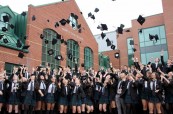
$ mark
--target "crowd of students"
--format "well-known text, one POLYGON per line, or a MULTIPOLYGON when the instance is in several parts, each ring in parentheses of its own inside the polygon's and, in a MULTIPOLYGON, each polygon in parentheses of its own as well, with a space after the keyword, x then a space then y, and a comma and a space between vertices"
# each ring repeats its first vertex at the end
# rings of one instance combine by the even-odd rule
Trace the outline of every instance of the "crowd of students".
POLYGON ((163 52, 161 52, 161 59, 156 58, 154 62, 149 62, 146 66, 140 63, 137 58, 134 58, 134 65, 128 67, 125 65, 118 69, 113 68, 111 63, 109 68, 105 70, 102 67, 99 71, 95 71, 91 68, 87 70, 80 70, 76 64, 75 68, 65 67, 64 68, 60 67, 57 69, 51 69, 48 63, 45 67, 38 66, 38 67, 29 72, 27 66, 14 67, 13 72, 11 76, 7 76, 5 70, 2 70, 0 74, 0 114, 12 114, 10 113, 19 114, 17 113, 26 114, 42 114, 75 113, 85 113, 90 114, 94 113, 99 114, 155 114, 153 113, 162 114, 173 114, 173 60, 168 59, 166 64, 163 59, 163 52))

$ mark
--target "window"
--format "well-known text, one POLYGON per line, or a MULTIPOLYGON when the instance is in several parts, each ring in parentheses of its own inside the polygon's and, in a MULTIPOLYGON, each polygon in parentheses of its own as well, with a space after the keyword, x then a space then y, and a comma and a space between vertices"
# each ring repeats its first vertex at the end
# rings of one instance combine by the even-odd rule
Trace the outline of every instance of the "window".
POLYGON ((5 67, 6 73, 7 76, 11 76, 13 72, 13 68, 16 66, 17 67, 22 65, 10 63, 5 63, 5 67))
POLYGON ((58 68, 59 64, 60 66, 60 61, 56 60, 55 57, 56 55, 60 54, 60 40, 58 39, 57 43, 54 45, 52 45, 52 42, 53 38, 56 38, 57 33, 54 31, 50 29, 45 29, 43 32, 44 37, 43 41, 42 42, 42 65, 46 65, 47 62, 50 64, 51 68, 58 68), (53 55, 49 55, 48 52, 48 50, 52 49, 53 49, 54 53, 53 55), (45 44, 45 40, 44 39, 47 39, 49 43, 47 44, 45 44))
POLYGON ((163 48, 164 50, 164 60, 166 61, 168 58, 167 43, 166 39, 165 26, 163 25, 161 26, 157 26, 155 27, 142 29, 142 30, 141 34, 139 31, 139 40, 140 48, 141 56, 141 60, 142 64, 147 64, 149 61, 151 57, 156 58, 156 57, 160 57, 160 52, 163 48), (149 36, 149 34, 154 35, 158 35, 159 39, 156 43, 155 39, 154 41, 150 41, 149 36))
POLYGON ((6 13, 1 13, 0 16, 0 28, 2 31, 2 27, 6 27, 7 29, 11 28, 9 26, 9 22, 3 22, 5 21, 3 17, 6 16, 10 19, 10 15, 6 13))
POLYGON ((93 67, 93 53, 92 49, 88 48, 90 47, 85 47, 84 50, 84 59, 85 69, 90 69, 88 68, 93 67))
POLYGON ((76 29, 78 25, 78 21, 72 16, 70 16, 69 19, 70 23, 69 24, 71 25, 73 29, 76 29))
POLYGON ((99 55, 99 65, 100 69, 102 66, 105 70, 106 69, 110 67, 110 61, 109 57, 104 55, 101 53, 99 55))
POLYGON ((79 46, 77 42, 73 40, 67 40, 67 52, 70 52, 72 56, 72 59, 69 59, 68 57, 68 53, 67 56, 67 66, 71 66, 69 67, 73 68, 75 67, 75 58, 77 60, 78 66, 79 64, 79 46))
POLYGON ((127 40, 128 54, 128 64, 130 67, 133 63, 133 60, 132 59, 134 55, 134 50, 133 52, 134 45, 130 45, 130 41, 133 41, 133 38, 128 38, 127 40))

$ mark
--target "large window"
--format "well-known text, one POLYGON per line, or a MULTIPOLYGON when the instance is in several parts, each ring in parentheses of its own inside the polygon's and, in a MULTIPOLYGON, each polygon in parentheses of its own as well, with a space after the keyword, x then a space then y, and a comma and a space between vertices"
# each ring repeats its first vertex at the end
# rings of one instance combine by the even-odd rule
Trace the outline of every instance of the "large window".
POLYGON ((133 52, 134 47, 135 46, 130 43, 135 41, 133 41, 133 38, 132 38, 128 38, 127 40, 128 54, 128 64, 130 67, 133 63, 132 59, 134 55, 134 50, 133 52))
POLYGON ((150 28, 142 29, 142 32, 139 32, 139 39, 140 47, 141 57, 141 61, 143 64, 147 64, 149 61, 151 57, 156 58, 156 57, 160 57, 160 52, 163 48, 164 50, 164 60, 166 61, 168 59, 167 44, 166 38, 165 29, 164 25, 160 26, 158 26, 150 28), (151 41, 149 38, 149 34, 154 35, 158 34, 159 40, 156 42, 155 40, 151 41))
POLYGON ((0 29, 1 31, 3 26, 4 27, 8 29, 9 29, 9 20, 7 19, 10 19, 10 15, 6 13, 1 13, 0 16, 0 29), (4 18, 5 17, 7 18, 4 18), (5 22, 6 21, 8 22, 5 22))
POLYGON ((106 69, 110 67, 110 61, 109 57, 104 55, 101 53, 99 55, 99 65, 100 69, 102 66, 105 70, 106 69))
POLYGON ((58 68, 58 67, 60 64, 60 60, 56 60, 55 57, 55 56, 60 54, 60 40, 58 39, 57 43, 53 45, 52 46, 52 41, 55 37, 56 40, 57 33, 54 31, 50 29, 45 29, 43 32, 44 38, 42 42, 42 65, 46 65, 47 62, 50 64, 51 68, 58 68), (49 55, 48 52, 49 50, 53 49, 54 54, 53 55, 49 55), (45 39, 48 40, 48 44, 45 44, 45 39))
POLYGON ((11 76, 13 72, 14 67, 18 67, 22 65, 10 63, 5 63, 5 67, 6 73, 7 76, 11 76))
POLYGON ((67 66, 71 66, 69 67, 74 68, 75 66, 75 59, 77 61, 78 65, 80 64, 79 61, 79 46, 77 42, 73 40, 69 39, 71 40, 67 40, 67 53, 68 51, 67 56, 67 66), (70 59, 69 57, 69 53, 72 57, 70 59))
POLYGON ((84 59, 85 69, 90 69, 88 68, 93 67, 93 53, 92 49, 91 49, 87 47, 85 48, 84 49, 84 59))

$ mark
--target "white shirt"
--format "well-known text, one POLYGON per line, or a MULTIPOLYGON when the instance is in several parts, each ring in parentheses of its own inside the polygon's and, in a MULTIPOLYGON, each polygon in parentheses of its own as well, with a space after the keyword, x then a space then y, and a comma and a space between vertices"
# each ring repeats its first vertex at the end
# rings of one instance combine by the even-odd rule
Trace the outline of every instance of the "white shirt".
POLYGON ((3 83, 3 81, 0 82, 2 88, 0 88, 0 89, 4 90, 3 83))
POLYGON ((12 82, 11 92, 17 92, 17 88, 18 84, 16 81, 16 83, 12 82))
POLYGON ((154 83, 155 88, 154 92, 156 89, 156 79, 155 81, 151 81, 150 83, 150 87, 152 91, 154 89, 153 84, 154 83))
POLYGON ((48 89, 48 93, 56 93, 55 92, 55 84, 50 84, 48 89), (52 91, 53 88, 53 92, 52 91))
POLYGON ((44 82, 42 80, 40 84, 40 89, 43 90, 47 89, 46 88, 46 86, 44 82))
MULTIPOLYGON (((32 91, 30 90, 31 88, 31 83, 33 83, 33 89, 34 89, 34 81, 30 81, 30 84, 29 82, 27 90, 30 91, 32 91)), ((32 90, 33 91, 35 90, 32 90)))

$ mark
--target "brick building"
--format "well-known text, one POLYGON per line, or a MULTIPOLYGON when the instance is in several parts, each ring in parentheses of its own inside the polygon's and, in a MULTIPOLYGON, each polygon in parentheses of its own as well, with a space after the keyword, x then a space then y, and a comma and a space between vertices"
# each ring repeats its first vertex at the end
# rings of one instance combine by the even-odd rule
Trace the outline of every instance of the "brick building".
POLYGON ((145 22, 142 26, 138 23, 136 19, 131 21, 133 27, 123 30, 123 34, 119 34, 117 38, 117 42, 120 55, 120 61, 115 62, 113 54, 114 56, 115 51, 107 52, 108 53, 112 53, 111 57, 110 55, 109 57, 111 61, 111 59, 114 60, 109 62, 114 62, 115 65, 119 63, 121 64, 119 65, 129 65, 133 64, 132 57, 134 56, 138 58, 143 64, 147 64, 151 57, 155 58, 156 57, 160 57, 160 52, 163 48, 164 50, 164 59, 165 61, 169 58, 173 59, 173 50, 172 52, 173 46, 173 8, 171 4, 173 4, 173 1, 169 0, 162 0, 163 8, 163 13, 158 14, 146 17, 145 18, 145 22), (150 40, 149 38, 149 34, 152 35, 158 35, 159 40, 150 40), (133 43, 134 41, 134 45, 130 45, 131 40, 133 43), (124 31, 130 30, 130 32, 126 32, 124 31), (135 47, 136 51, 134 52, 133 48, 134 49, 135 47))
POLYGON ((77 60, 80 67, 83 62, 86 70, 90 67, 94 67, 97 71, 98 67, 98 45, 91 32, 87 24, 76 3, 75 0, 66 0, 68 1, 54 3, 50 4, 37 6, 29 5, 25 16, 25 13, 21 14, 17 14, 11 10, 8 6, 1 6, 0 14, 2 21, 4 15, 9 15, 9 22, 3 23, 5 22, 1 21, 1 28, 5 26, 9 30, 5 32, 1 29, 0 32, 3 37, 0 42, 1 47, 0 48, 0 67, 6 69, 9 73, 14 65, 18 65, 27 64, 30 70, 34 67, 41 65, 45 66, 46 62, 50 63, 52 68, 56 68, 60 65, 61 66, 65 66, 69 65, 70 67, 74 67, 75 60, 77 60), (18 55, 19 51, 21 51, 25 54, 23 58, 19 58, 18 55), (22 47, 16 47, 16 41, 20 40, 22 47), (59 56, 59 55, 63 57, 63 60, 56 60, 54 56, 59 56), (30 45, 29 49, 21 49, 25 45, 30 45), (48 51, 52 50, 55 54, 49 55, 48 51), (9 27, 11 23, 15 26, 13 29, 9 27), (9 42, 4 44, 4 41, 6 37, 9 42), (69 52, 73 56, 69 58, 69 52), (44 37, 40 38, 41 33, 44 37), (56 40, 53 42, 57 44, 53 44, 52 40, 56 40), (47 40, 48 44, 44 41, 47 40), (61 19, 65 19, 65 21, 61 19))

